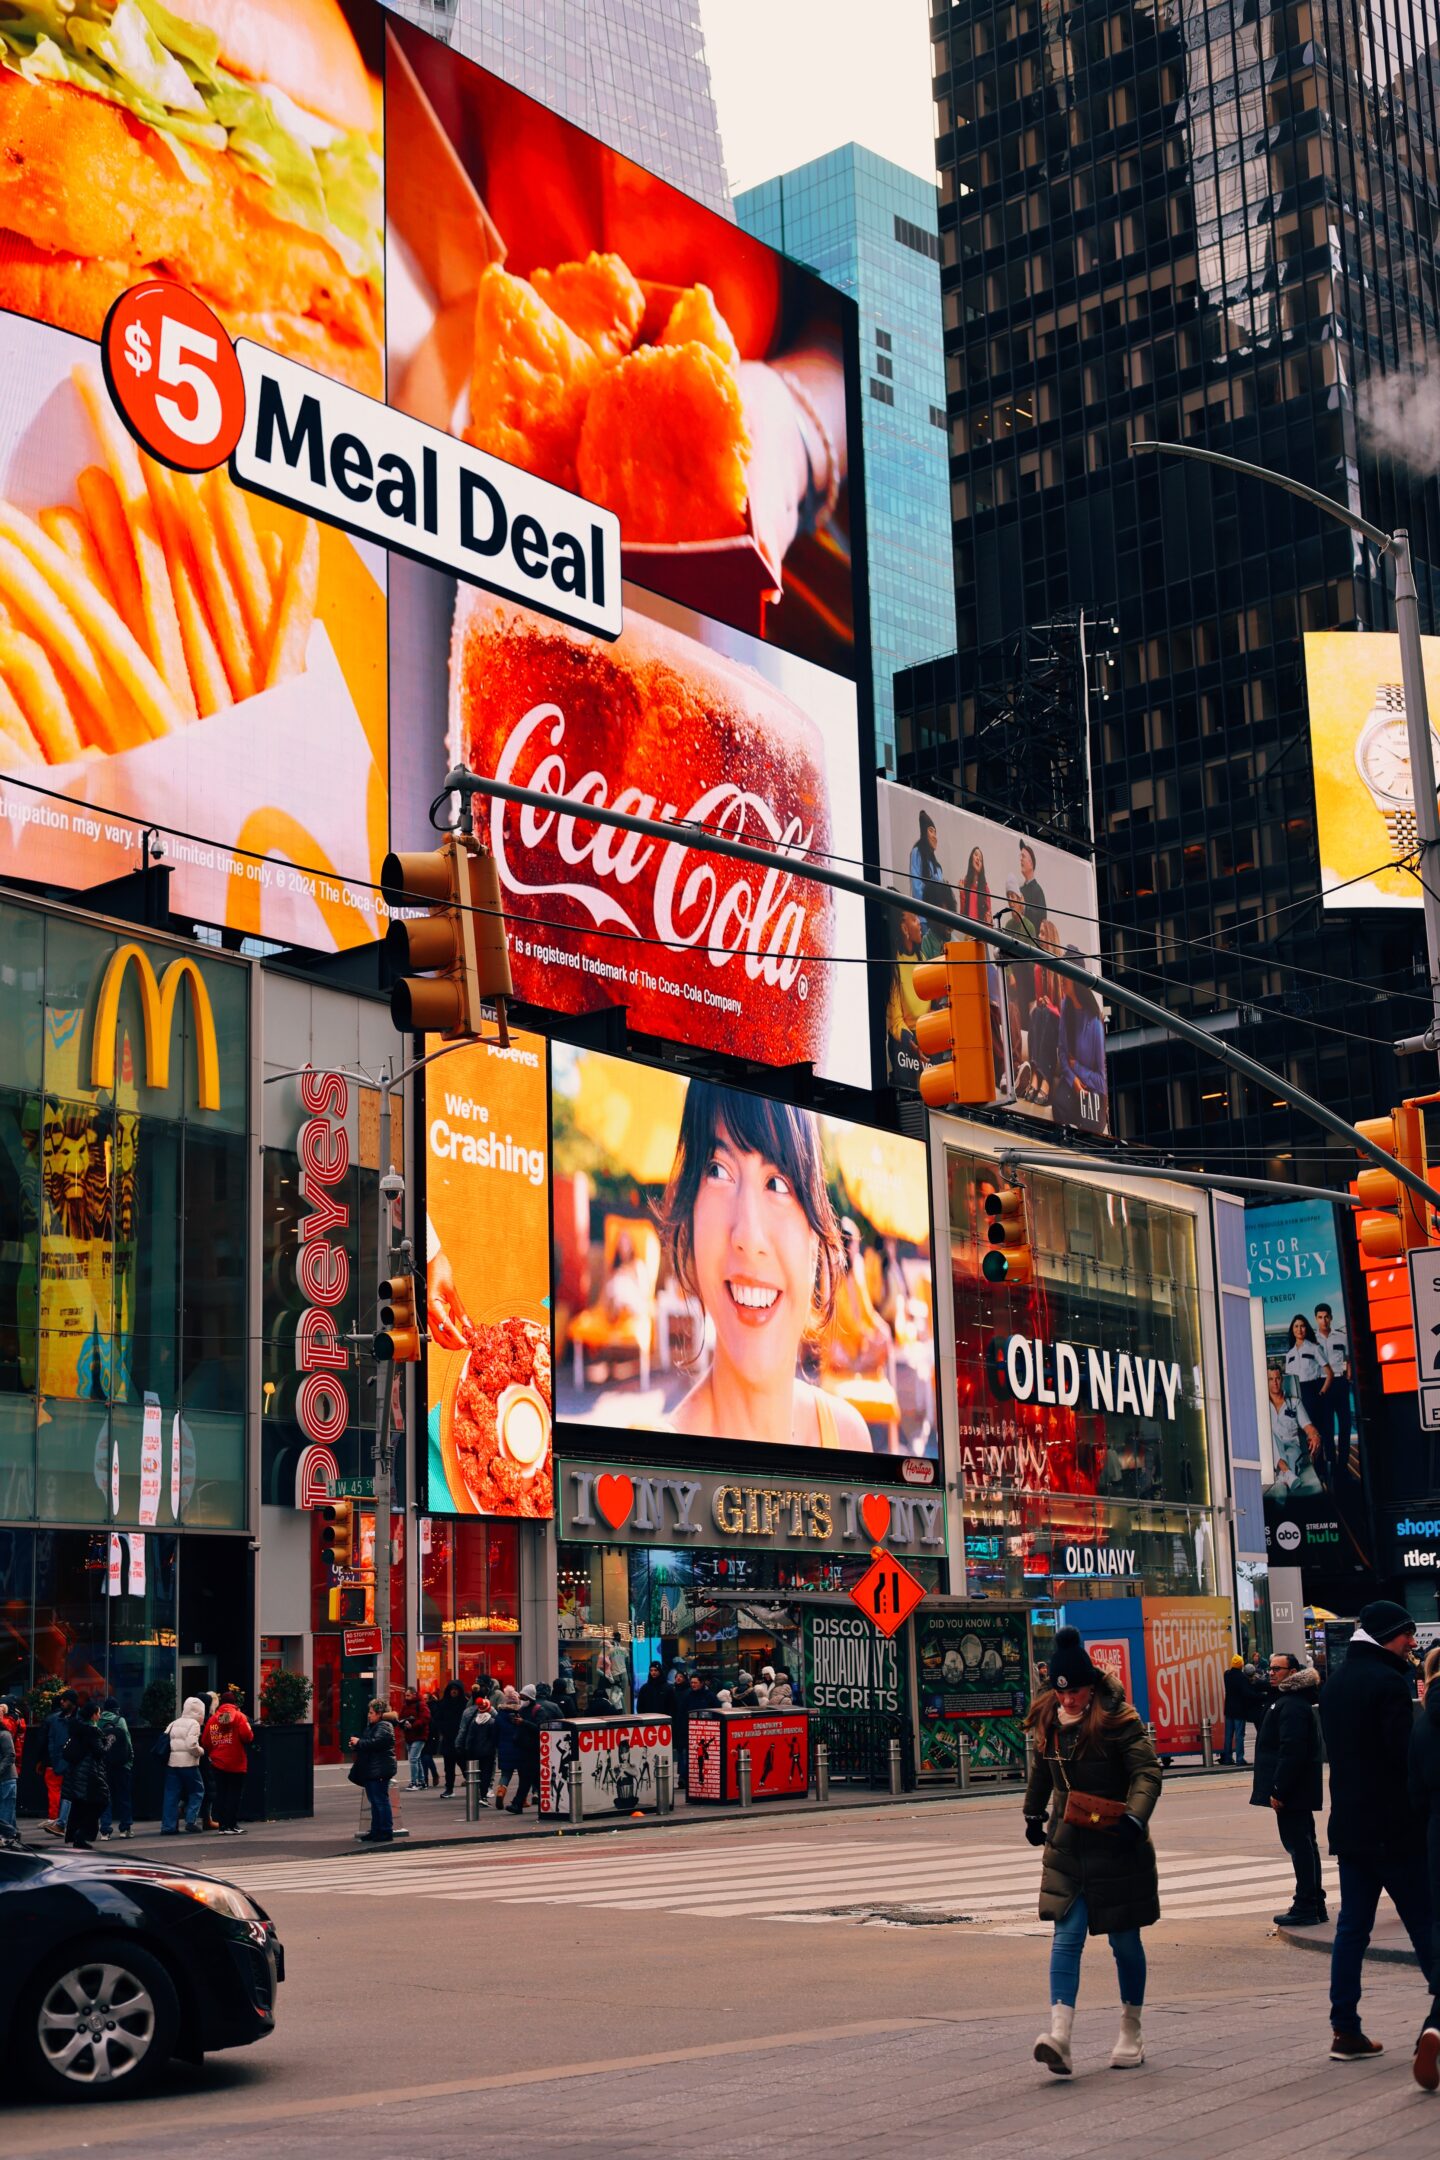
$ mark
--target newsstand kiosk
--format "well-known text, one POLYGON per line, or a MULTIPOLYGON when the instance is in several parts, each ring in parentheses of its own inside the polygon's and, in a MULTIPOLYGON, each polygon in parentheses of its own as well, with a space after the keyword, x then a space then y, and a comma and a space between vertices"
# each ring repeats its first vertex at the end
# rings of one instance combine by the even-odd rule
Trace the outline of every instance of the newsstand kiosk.
POLYGON ((805 1796, 809 1787, 808 1714, 803 1708, 779 1711, 719 1709, 692 1715, 689 1723, 687 1804, 714 1802, 735 1803, 739 1798, 739 1759, 742 1751, 748 1751, 751 1771, 751 1796, 754 1801, 805 1796))
POLYGON ((564 1721, 540 1728, 539 1804, 541 1816, 569 1816, 571 1808, 571 1780, 578 1777, 585 1820, 660 1810, 661 1761, 670 1765, 673 1792, 672 1726, 668 1717, 619 1716, 564 1721))

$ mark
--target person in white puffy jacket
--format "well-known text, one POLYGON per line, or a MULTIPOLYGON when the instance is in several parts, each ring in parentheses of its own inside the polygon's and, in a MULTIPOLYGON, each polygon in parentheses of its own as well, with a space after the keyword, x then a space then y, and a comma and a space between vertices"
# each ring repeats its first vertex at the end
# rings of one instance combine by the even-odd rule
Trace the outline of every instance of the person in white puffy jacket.
POLYGON ((183 1802, 185 1831, 199 1831, 204 1792, 200 1768, 202 1731, 206 1707, 198 1697, 185 1698, 180 1715, 165 1728, 169 1746, 162 1815, 162 1835, 177 1835, 183 1802))

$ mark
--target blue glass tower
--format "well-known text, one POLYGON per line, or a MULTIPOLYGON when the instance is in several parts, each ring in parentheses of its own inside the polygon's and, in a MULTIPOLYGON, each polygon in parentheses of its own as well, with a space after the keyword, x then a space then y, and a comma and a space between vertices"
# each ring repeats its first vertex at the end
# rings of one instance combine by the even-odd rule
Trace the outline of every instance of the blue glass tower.
POLYGON ((741 227, 796 259, 857 300, 863 376, 863 439, 877 758, 894 770, 894 672, 954 646, 955 620, 936 189, 854 142, 735 196, 735 215, 741 227))

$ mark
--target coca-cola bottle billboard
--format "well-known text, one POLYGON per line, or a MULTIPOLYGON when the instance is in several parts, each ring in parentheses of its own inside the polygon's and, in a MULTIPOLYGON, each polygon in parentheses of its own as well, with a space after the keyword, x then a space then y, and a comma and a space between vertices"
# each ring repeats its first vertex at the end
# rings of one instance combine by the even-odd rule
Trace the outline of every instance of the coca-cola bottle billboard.
POLYGON ((458 598, 451 662, 450 752, 477 771, 546 793, 677 823, 674 843, 494 799, 487 826, 509 918, 514 986, 521 999, 570 1013, 623 1005, 632 1028, 777 1065, 808 1062, 824 1075, 867 1085, 871 1069, 863 1024, 835 1046, 835 955, 864 953, 860 907, 802 874, 805 860, 860 856, 854 689, 839 678, 627 588, 625 632, 608 645, 468 588, 458 598), (773 851, 774 867, 764 869, 709 853, 678 829, 685 824, 773 851), (701 643, 682 622, 725 644, 701 643), (812 691, 804 710, 791 690, 812 691))

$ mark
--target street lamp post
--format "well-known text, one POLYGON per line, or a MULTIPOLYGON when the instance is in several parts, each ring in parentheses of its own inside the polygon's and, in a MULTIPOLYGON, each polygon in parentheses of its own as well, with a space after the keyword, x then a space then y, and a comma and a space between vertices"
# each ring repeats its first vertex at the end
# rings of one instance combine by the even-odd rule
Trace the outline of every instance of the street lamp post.
POLYGON ((1137 440, 1130 454, 1154 453, 1191 459, 1281 488, 1364 537, 1382 553, 1391 553, 1395 566, 1395 603, 1419 856, 1418 878, 1423 901, 1431 1007, 1430 1021, 1423 1035, 1395 1045, 1400 1050, 1429 1049, 1440 1055, 1440 810, 1423 660, 1418 599, 1408 534, 1404 529, 1389 534, 1319 490, 1272 470, 1197 445, 1137 440))

